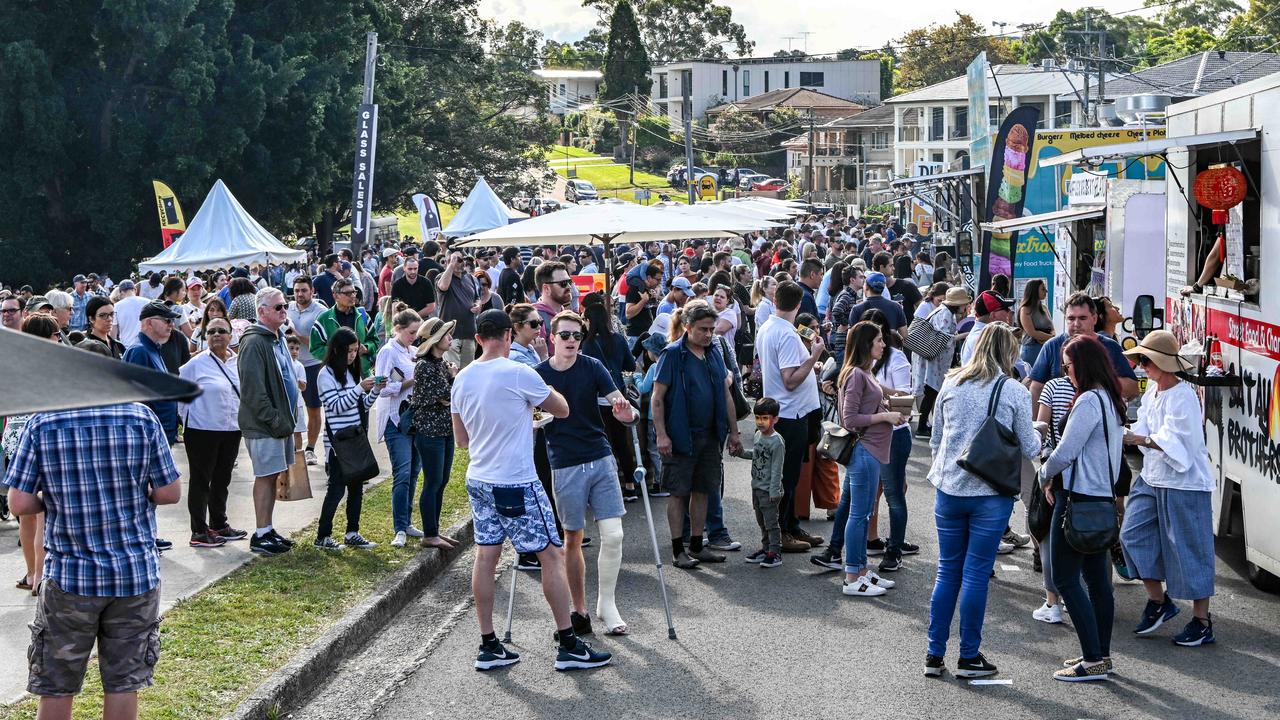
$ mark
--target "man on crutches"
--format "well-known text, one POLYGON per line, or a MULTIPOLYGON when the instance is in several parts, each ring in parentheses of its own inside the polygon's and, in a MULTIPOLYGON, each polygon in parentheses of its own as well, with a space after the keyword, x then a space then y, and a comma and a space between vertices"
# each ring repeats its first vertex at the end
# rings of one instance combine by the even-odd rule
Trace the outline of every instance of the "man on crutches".
POLYGON ((564 556, 548 499, 536 475, 532 460, 533 408, 538 407, 558 418, 568 417, 569 407, 563 396, 547 386, 534 370, 508 359, 513 324, 501 310, 487 310, 476 318, 476 340, 482 354, 456 376, 451 394, 452 421, 456 445, 471 450, 466 483, 472 511, 477 551, 471 580, 482 641, 475 664, 476 670, 488 670, 517 663, 520 655, 504 647, 494 632, 492 618, 495 590, 495 573, 505 540, 509 538, 517 552, 536 552, 542 565, 542 590, 555 618, 559 648, 555 670, 567 670, 598 667, 608 664, 612 655, 595 651, 577 636, 570 623, 570 594, 564 568, 564 556))

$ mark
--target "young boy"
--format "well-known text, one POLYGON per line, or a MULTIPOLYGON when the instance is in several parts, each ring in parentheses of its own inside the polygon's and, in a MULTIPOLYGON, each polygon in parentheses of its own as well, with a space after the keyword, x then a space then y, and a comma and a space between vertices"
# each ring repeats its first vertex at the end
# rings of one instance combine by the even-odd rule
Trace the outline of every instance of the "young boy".
POLYGON ((292 357, 293 368, 299 391, 294 438, 294 447, 297 449, 305 447, 303 443, 303 436, 307 431, 307 415, 303 395, 307 387, 305 369, 298 359, 302 346, 300 338, 294 333, 290 332, 285 336, 286 344, 292 357))
POLYGON ((752 460, 752 501, 756 519, 762 533, 761 548, 745 558, 746 562, 757 563, 764 568, 778 567, 781 563, 781 533, 779 521, 779 507, 783 494, 782 479, 785 449, 781 436, 774 432, 781 405, 774 399, 765 397, 758 400, 753 408, 756 429, 752 448, 741 450, 736 456, 752 460))

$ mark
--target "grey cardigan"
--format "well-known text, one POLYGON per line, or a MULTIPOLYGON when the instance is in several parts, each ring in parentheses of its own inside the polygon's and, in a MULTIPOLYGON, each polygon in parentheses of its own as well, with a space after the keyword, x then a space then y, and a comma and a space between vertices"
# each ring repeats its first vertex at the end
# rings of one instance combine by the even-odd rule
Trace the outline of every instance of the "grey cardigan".
MULTIPOLYGON (((969 381, 959 385, 949 376, 943 383, 936 401, 930 446, 935 457, 927 479, 939 490, 951 496, 990 496, 998 494, 988 484, 960 467, 956 461, 967 449, 985 420, 994 381, 969 381)), ((1018 437, 1022 454, 1029 459, 1037 457, 1041 449, 1041 437, 1032 425, 1030 391, 1017 382, 1009 381, 1004 384, 996 412, 997 420, 1014 431, 1018 437)))
POLYGON ((1040 478, 1041 486, 1047 485, 1054 475, 1062 472, 1064 489, 1069 486, 1074 493, 1102 497, 1110 495, 1119 472, 1123 447, 1123 429, 1113 403, 1104 400, 1104 395, 1098 391, 1089 391, 1078 397, 1068 417, 1061 440, 1042 468, 1040 478), (1103 422, 1107 425, 1104 433, 1103 422))

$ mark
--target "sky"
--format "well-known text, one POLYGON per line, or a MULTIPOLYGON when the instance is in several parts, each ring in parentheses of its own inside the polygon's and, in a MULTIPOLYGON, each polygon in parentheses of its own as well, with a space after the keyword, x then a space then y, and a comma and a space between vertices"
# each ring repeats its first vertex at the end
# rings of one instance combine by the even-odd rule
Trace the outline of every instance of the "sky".
MULTIPOLYGON (((958 9, 970 14, 993 34, 1013 32, 1018 24, 1046 22, 1060 9, 1074 10, 1086 6, 1100 7, 1110 12, 1128 11, 1143 6, 1143 0, 1021 0, 1008 6, 971 0, 958 6, 953 0, 915 0, 904 6, 891 2, 859 2, 855 0, 719 0, 719 4, 732 8, 734 21, 744 25, 748 38, 756 42, 753 56, 769 56, 777 50, 798 49, 814 54, 831 53, 850 47, 867 48, 880 47, 914 28, 953 21, 958 9), (1007 27, 992 26, 993 22, 1007 22, 1007 27)), ((548 38, 563 42, 581 39, 597 22, 595 11, 582 7, 581 0, 480 0, 480 15, 503 22, 518 20, 540 31, 548 38)), ((1146 10, 1139 14, 1150 17, 1156 10, 1146 10)))

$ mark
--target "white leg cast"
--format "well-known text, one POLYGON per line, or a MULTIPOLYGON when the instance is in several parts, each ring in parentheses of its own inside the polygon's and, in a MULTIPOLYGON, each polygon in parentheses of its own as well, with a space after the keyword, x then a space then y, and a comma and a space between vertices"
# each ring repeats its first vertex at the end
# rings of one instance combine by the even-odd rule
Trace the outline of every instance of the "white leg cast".
POLYGON ((615 602, 615 588, 621 564, 622 554, 623 530, 621 518, 611 518, 598 521, 600 540, 600 548, 598 556, 598 592, 597 615, 605 624, 606 631, 615 631, 626 626, 617 609, 615 602))

